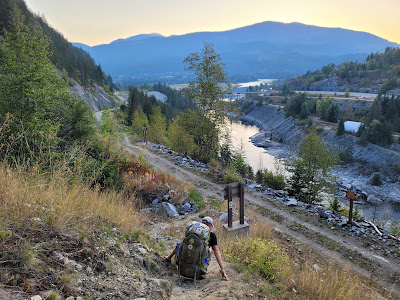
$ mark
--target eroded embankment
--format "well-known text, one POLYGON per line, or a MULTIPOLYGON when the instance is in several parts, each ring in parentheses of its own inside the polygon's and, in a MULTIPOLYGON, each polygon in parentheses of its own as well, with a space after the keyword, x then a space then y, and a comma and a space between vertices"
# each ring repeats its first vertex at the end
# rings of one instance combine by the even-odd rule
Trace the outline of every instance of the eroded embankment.
MULTIPOLYGON (((324 136, 323 139, 336 154, 341 150, 349 150, 353 162, 350 166, 338 168, 336 171, 341 178, 343 183, 352 183, 355 179, 360 190, 369 190, 368 194, 372 194, 379 195, 393 201, 400 201, 400 196, 397 192, 399 188, 398 184, 400 177, 396 168, 400 161, 400 153, 395 151, 378 146, 370 143, 366 146, 361 146, 357 144, 358 138, 354 136, 346 134, 338 136, 333 132, 327 131, 324 136), (385 181, 385 185, 380 188, 366 185, 370 175, 375 172, 381 172, 385 181)), ((257 138, 257 144, 262 145, 264 138, 266 146, 271 136, 278 140, 282 140, 282 146, 286 153, 295 153, 298 147, 300 141, 306 134, 306 128, 298 126, 292 117, 285 118, 283 110, 273 106, 258 106, 254 105, 253 109, 246 115, 241 118, 242 120, 256 125, 263 131, 270 132, 272 135, 259 135, 257 138)))

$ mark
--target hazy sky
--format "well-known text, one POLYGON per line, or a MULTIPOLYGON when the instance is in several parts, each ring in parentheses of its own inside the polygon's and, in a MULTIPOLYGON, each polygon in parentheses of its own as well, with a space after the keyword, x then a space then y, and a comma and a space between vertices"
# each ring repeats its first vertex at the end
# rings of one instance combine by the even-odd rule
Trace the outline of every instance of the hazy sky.
POLYGON ((239 0, 115 0, 24 0, 33 12, 43 14, 51 25, 59 31, 71 42, 81 42, 92 46, 143 33, 158 33, 168 36, 200 31, 220 31, 232 29, 265 21, 294 22, 327 27, 336 27, 369 32, 394 42, 400 43, 400 19, 398 15, 400 8, 400 0, 381 0, 377 1, 359 0, 251 0, 245 1, 239 0))

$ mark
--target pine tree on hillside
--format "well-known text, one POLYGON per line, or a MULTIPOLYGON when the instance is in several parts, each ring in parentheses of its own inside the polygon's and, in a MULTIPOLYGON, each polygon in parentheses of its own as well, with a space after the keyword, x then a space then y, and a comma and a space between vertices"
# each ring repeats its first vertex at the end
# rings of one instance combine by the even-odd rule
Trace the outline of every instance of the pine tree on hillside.
POLYGON ((338 127, 336 133, 337 136, 343 135, 345 131, 344 123, 344 119, 342 118, 341 118, 338 124, 338 127))

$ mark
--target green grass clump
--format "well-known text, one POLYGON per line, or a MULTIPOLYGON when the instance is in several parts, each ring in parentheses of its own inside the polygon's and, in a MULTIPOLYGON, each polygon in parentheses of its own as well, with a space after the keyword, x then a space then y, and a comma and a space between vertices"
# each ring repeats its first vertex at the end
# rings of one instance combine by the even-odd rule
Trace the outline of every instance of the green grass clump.
POLYGON ((226 250, 224 252, 226 258, 231 261, 244 264, 248 269, 261 275, 272 281, 283 279, 289 274, 289 256, 278 246, 276 242, 272 240, 266 241, 259 238, 241 238, 236 241, 226 250))
POLYGON ((202 195, 199 194, 195 189, 191 189, 189 193, 188 200, 195 204, 199 209, 203 209, 206 206, 204 201, 202 195))

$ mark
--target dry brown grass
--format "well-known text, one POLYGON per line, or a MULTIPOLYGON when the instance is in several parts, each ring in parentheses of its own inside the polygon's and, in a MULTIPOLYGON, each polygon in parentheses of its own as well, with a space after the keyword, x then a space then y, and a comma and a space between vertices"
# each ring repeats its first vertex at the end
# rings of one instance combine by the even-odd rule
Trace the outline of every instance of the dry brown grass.
POLYGON ((28 220, 45 223, 58 230, 65 230, 73 228, 88 231, 103 221, 113 225, 124 231, 141 230, 145 217, 134 210, 132 203, 124 200, 121 195, 111 191, 100 192, 96 189, 92 189, 79 182, 71 182, 68 178, 56 173, 49 179, 33 171, 15 170, 2 163, 0 167, 0 204, 1 224, 12 223, 16 224, 28 220))

